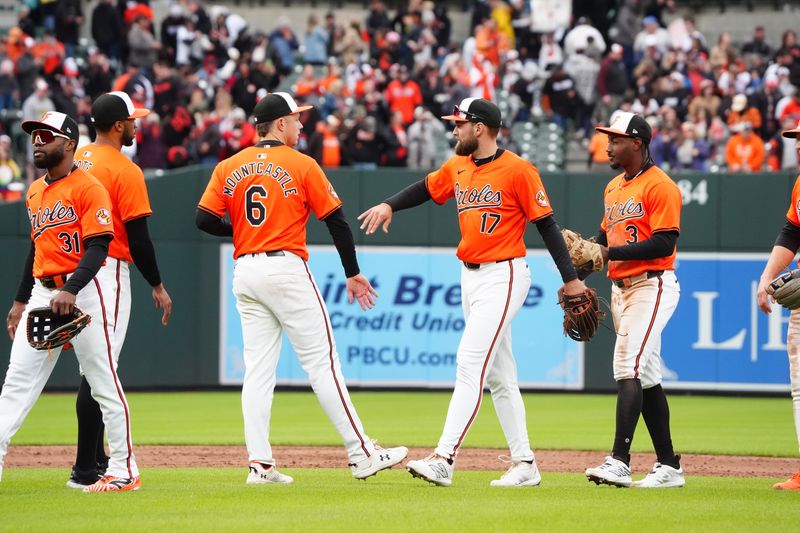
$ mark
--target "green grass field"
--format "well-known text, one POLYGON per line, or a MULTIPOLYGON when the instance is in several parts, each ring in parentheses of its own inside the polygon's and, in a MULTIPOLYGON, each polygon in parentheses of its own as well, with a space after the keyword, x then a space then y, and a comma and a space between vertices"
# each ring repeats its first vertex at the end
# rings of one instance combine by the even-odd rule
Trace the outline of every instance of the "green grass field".
MULTIPOLYGON (((111 529, 118 531, 242 531, 260 528, 276 531, 644 531, 796 531, 800 518, 800 494, 771 491, 772 480, 689 477, 686 488, 661 491, 624 490, 590 485, 581 474, 546 473, 541 487, 529 489, 496 489, 487 485, 499 472, 457 471, 451 488, 432 487, 397 469, 360 483, 352 479, 348 469, 286 469, 296 479, 292 486, 245 486, 245 469, 145 469, 142 491, 124 494, 85 494, 63 488, 65 469, 18 468, 5 470, 0 485, 0 531, 82 530, 111 529)), ((789 399, 768 399, 673 396, 671 400, 674 440, 679 451, 703 453, 796 456, 797 450, 789 399)), ((239 393, 131 394, 135 444, 243 444, 239 393)), ((614 395, 600 395, 526 394, 529 427, 535 449, 570 449, 607 450, 613 435, 614 395)), ((369 435, 385 444, 433 447, 438 437, 449 399, 448 393, 363 393, 352 395, 369 435)), ((273 444, 340 445, 339 438, 324 416, 313 394, 279 391, 273 408, 273 444)), ((12 444, 73 444, 75 428, 73 395, 43 395, 12 444)), ((465 444, 474 447, 505 447, 489 396, 465 444)), ((642 423, 634 450, 650 451, 649 439, 642 423)))

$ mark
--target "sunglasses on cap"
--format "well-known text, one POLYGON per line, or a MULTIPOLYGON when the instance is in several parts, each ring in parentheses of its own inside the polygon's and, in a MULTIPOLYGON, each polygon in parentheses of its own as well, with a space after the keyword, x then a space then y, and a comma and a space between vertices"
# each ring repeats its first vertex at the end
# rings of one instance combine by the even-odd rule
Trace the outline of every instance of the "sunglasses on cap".
POLYGON ((35 130, 31 132, 31 140, 32 144, 37 145, 45 145, 49 144, 54 141, 56 137, 60 137, 68 140, 72 139, 66 135, 51 131, 52 130, 39 129, 41 130, 35 130))
POLYGON ((484 119, 476 115, 465 110, 461 110, 458 105, 454 105, 453 110, 453 115, 457 117, 462 118, 466 120, 477 122, 483 122, 484 119))

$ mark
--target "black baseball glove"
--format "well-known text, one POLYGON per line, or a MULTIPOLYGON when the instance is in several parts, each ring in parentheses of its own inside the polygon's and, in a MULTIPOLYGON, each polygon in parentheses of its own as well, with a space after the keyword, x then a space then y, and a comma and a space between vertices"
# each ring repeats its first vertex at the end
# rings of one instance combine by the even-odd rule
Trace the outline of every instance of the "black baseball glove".
POLYGON ((564 319, 563 324, 564 334, 574 340, 585 342, 590 340, 596 332, 602 319, 606 316, 605 312, 601 311, 599 305, 599 299, 594 288, 588 288, 581 293, 573 295, 560 294, 559 302, 564 312, 564 319))
POLYGON ((68 315, 56 315, 50 307, 38 307, 29 311, 27 318, 27 336, 29 344, 37 350, 49 350, 64 345, 72 339, 90 323, 91 317, 76 307, 68 315))
POLYGON ((800 270, 796 269, 784 273, 772 280, 766 288, 766 292, 774 298, 776 302, 788 309, 792 310, 800 308, 800 270))

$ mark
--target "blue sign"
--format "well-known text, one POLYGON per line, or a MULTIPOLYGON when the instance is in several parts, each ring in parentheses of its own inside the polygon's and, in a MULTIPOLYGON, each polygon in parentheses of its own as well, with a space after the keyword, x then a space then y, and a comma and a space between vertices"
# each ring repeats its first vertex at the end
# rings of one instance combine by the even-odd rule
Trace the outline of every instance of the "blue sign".
POLYGON ((789 391, 788 359, 785 345, 789 312, 776 304, 769 316, 758 309, 756 296, 758 281, 768 258, 767 254, 725 254, 679 253, 676 265, 676 274, 681 287, 680 302, 662 337, 662 358, 664 362, 664 387, 707 390, 770 391, 789 391))
MULTIPOLYGON (((356 303, 348 305, 344 285, 344 275, 338 254, 332 246, 311 247, 309 265, 328 308, 338 351, 346 381, 352 385, 393 386, 452 387, 455 380, 456 352, 465 323, 461 306, 460 267, 453 248, 359 247, 359 265, 379 293, 376 307, 364 313, 356 303)), ((583 346, 562 335, 562 312, 557 303, 557 291, 562 283, 553 261, 545 251, 530 251, 527 259, 532 272, 532 283, 527 300, 512 323, 513 348, 521 387, 533 388, 583 389, 583 346)), ((241 327, 232 290, 233 262, 231 244, 221 246, 221 280, 220 383, 225 384, 241 384, 244 375, 241 327)), ((307 384, 307 378, 285 336, 277 371, 278 384, 307 384)))

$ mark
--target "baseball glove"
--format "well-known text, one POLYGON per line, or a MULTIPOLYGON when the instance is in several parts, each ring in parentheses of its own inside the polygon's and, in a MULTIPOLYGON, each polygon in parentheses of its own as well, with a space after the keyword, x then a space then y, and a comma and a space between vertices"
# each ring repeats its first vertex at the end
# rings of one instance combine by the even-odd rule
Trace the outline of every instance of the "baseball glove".
POLYGON ((604 263, 601 250, 601 246, 594 241, 594 238, 588 240, 582 238, 580 234, 568 229, 562 229, 562 234, 566 244, 571 259, 573 264, 576 268, 582 268, 593 271, 598 272, 603 269, 604 263))
POLYGON ((573 295, 562 294, 559 302, 564 312, 564 319, 563 324, 564 334, 574 340, 585 342, 590 340, 596 332, 602 319, 607 315, 600 310, 599 301, 596 291, 592 288, 588 288, 581 293, 573 295))
POLYGON ((796 269, 782 274, 770 282, 765 291, 774 298, 777 303, 791 310, 800 308, 800 270, 796 269))
POLYGON ((27 336, 30 346, 38 350, 49 350, 64 345, 72 339, 90 323, 91 317, 76 307, 68 315, 56 315, 50 307, 39 307, 29 310, 27 320, 27 336))

